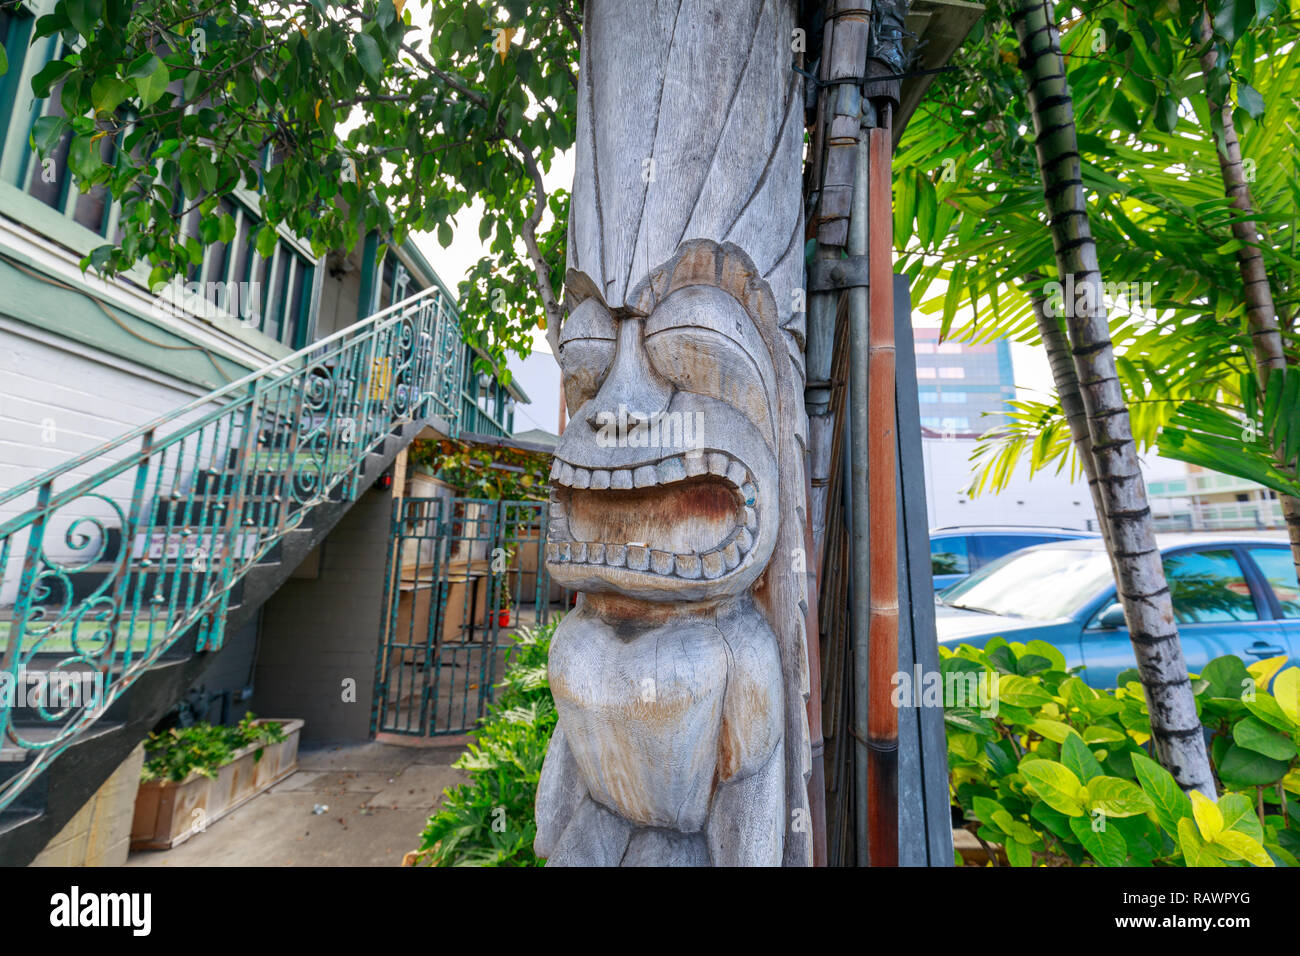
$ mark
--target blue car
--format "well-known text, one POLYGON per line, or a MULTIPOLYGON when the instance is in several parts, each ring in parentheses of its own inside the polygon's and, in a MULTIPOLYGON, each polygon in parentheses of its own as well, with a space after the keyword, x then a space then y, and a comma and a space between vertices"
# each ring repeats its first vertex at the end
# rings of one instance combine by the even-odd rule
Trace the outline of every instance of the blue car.
POLYGON ((971 573, 1010 553, 1027 547, 1056 541, 1088 538, 1099 539, 1098 534, 1074 529, 1028 526, 992 525, 945 527, 930 531, 932 568, 935 590, 939 591, 965 579, 971 573))
MULTIPOLYGON (((936 625, 940 644, 981 646, 996 635, 1014 643, 1041 639, 1060 649, 1069 667, 1084 665, 1083 677, 1093 688, 1115 687, 1119 673, 1136 665, 1105 546, 1098 539, 1054 542, 1015 552, 991 564, 940 594, 936 625)), ((1197 674, 1211 659, 1232 653, 1248 663, 1285 654, 1293 665, 1300 662, 1300 588, 1289 546, 1284 537, 1217 534, 1157 535, 1188 670, 1197 674)))

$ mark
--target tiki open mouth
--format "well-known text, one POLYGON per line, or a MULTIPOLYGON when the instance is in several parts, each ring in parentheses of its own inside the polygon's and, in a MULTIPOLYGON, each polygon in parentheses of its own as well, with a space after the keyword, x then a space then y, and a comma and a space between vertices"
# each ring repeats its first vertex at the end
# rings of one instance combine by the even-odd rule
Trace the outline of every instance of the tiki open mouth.
POLYGON ((715 579, 736 568, 754 544, 758 526, 754 480, 745 466, 724 452, 701 452, 691 455, 679 455, 634 468, 606 470, 578 468, 557 460, 553 468, 547 559, 549 563, 611 567, 687 579, 715 579))

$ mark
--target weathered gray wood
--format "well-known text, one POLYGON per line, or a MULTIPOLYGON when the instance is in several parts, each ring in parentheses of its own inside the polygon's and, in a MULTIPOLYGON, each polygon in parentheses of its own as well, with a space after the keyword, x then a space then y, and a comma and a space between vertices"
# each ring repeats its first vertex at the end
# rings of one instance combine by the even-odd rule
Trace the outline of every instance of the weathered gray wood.
POLYGON ((539 786, 537 852, 553 863, 575 865, 808 865, 811 861, 805 609, 803 315, 793 293, 802 287, 802 80, 790 70, 793 0, 690 0, 652 5, 589 0, 584 26, 566 300, 571 316, 553 335, 572 419, 556 450, 546 565, 552 576, 581 595, 554 635, 549 670, 560 722, 539 786))
MULTIPOLYGON (((900 605, 899 666, 906 674, 939 672, 932 571, 924 484, 915 478, 924 475, 919 406, 907 276, 894 276, 898 458, 900 576, 900 605)), ((899 863, 908 866, 947 866, 954 863, 943 707, 901 708, 899 726, 899 863)))

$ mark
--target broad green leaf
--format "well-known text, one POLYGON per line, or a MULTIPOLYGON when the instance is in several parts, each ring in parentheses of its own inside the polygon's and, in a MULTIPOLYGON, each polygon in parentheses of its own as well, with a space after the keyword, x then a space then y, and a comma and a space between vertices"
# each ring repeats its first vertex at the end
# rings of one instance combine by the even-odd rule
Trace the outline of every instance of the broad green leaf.
POLYGON ((1027 642, 1025 646, 1028 653, 1044 657, 1050 661, 1054 670, 1063 671, 1067 670, 1065 657, 1059 649, 1044 641, 1036 639, 1027 642))
POLYGON ((1074 835, 1098 864, 1107 867, 1123 867, 1127 861, 1127 847, 1125 839, 1117 827, 1107 825, 1104 819, 1099 820, 1095 830, 1091 818, 1087 816, 1075 816, 1070 819, 1069 825, 1074 835))
POLYGON ((358 33, 352 38, 358 60, 365 71, 373 80, 381 77, 383 70, 383 62, 377 41, 366 33, 358 33))
POLYGON ((1256 814, 1256 810, 1250 798, 1243 794, 1229 792, 1220 797, 1218 805, 1224 819, 1225 830, 1236 830, 1262 842, 1263 838, 1263 828, 1256 814))
POLYGON ((1212 842, 1218 846, 1225 848, 1232 857, 1245 860, 1255 866, 1266 867, 1271 867, 1275 865, 1260 843, 1240 831, 1224 830, 1212 842))
POLYGON ((91 95, 92 104, 96 110, 102 113, 111 113, 130 93, 130 89, 126 83, 114 77, 107 76, 98 78, 92 86, 91 95))
POLYGON ((1047 760, 1032 760, 1021 763, 1020 771, 1041 799, 1054 809, 1071 817, 1081 816, 1084 812, 1083 798, 1085 793, 1077 777, 1061 764, 1047 760))
POLYGON ((1115 777, 1101 776, 1088 781, 1087 788, 1090 809, 1102 809, 1108 816, 1125 817, 1143 813, 1153 808, 1152 802, 1136 784, 1115 777))
POLYGON ((153 105, 165 91, 170 81, 170 73, 165 63, 154 54, 151 54, 144 67, 145 72, 135 78, 136 87, 142 106, 147 107, 153 105))
POLYGON ((1029 724, 1029 730, 1057 743, 1062 743, 1076 732, 1067 724, 1049 719, 1041 718, 1029 724))
POLYGON ((1192 791, 1190 795, 1193 815, 1199 832, 1207 842, 1212 842, 1224 828, 1224 822, 1222 814, 1217 805, 1198 791, 1192 791))
POLYGON ((1235 745, 1276 760, 1289 761, 1297 755, 1297 748, 1294 742, 1256 717, 1252 716, 1238 721, 1233 728, 1233 738, 1235 745))
POLYGON ((1197 830, 1196 824, 1190 816, 1178 820, 1178 843, 1187 867, 1223 867, 1222 861, 1216 852, 1212 850, 1197 830))
POLYGON ((1178 836, 1178 824, 1181 819, 1191 819, 1192 805, 1186 794, 1178 785, 1171 774, 1157 763, 1144 755, 1135 753, 1132 757, 1133 768, 1143 790, 1151 801, 1158 822, 1163 829, 1172 836, 1178 836))
POLYGON ((1294 724, 1300 725, 1300 668, 1290 667, 1278 674, 1274 681, 1272 693, 1279 707, 1294 724))
POLYGON ((52 61, 46 64, 33 76, 32 87, 34 95, 38 98, 44 98, 48 96, 52 85, 74 68, 74 64, 63 59, 52 61))
POLYGON ((1088 744, 1107 743, 1118 743, 1127 740, 1127 735, 1122 732, 1103 725, 1091 725, 1083 731, 1083 740, 1088 744))
POLYGON ((1287 655, 1279 655, 1274 657, 1265 659, 1255 662, 1247 667, 1248 674, 1254 678, 1257 688, 1267 690, 1272 680, 1281 669, 1286 666, 1288 659, 1287 655))
POLYGON ((1231 786, 1258 786, 1272 784, 1285 775, 1289 766, 1288 762, 1271 758, 1234 744, 1228 748, 1217 766, 1218 775, 1223 782, 1231 786))
POLYGON ((1285 733, 1291 733, 1298 728, 1283 711, 1273 696, 1258 690, 1254 701, 1244 701, 1246 709, 1262 722, 1285 733))
POLYGON ((1080 780, 1085 782, 1103 775, 1102 767, 1093 753, 1077 734, 1071 733, 1063 743, 1061 751, 1061 762, 1068 769, 1080 780))
POLYGON ((1025 868, 1033 866, 1033 853, 1029 846, 1016 841, 1012 841, 1004 844, 1009 864, 1013 867, 1025 868))

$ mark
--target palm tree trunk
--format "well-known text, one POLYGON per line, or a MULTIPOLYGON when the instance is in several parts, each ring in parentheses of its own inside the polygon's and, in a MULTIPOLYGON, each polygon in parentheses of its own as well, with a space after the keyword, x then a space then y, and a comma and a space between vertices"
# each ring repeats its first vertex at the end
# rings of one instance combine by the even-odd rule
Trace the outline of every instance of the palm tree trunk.
MULTIPOLYGON (((1200 60, 1204 75, 1206 95, 1225 194, 1240 214, 1231 226, 1234 237, 1242 244, 1235 254, 1242 281, 1257 374, 1262 385, 1273 370, 1285 375, 1286 363, 1275 304, 1260 245, 1263 239, 1253 219, 1256 210, 1252 194, 1244 174, 1240 144, 1233 117, 1233 105, 1230 96, 1216 97, 1212 75, 1216 72, 1219 48, 1213 37, 1210 15, 1205 11, 1201 23, 1201 34, 1206 44, 1200 60)), ((1282 494, 1280 503, 1287 528, 1294 563, 1300 575, 1300 499, 1282 494)))
POLYGON ((1127 409, 1116 370, 1096 254, 1085 203, 1073 110, 1051 4, 1046 0, 1020 0, 1013 16, 1035 129, 1036 151, 1061 281, 1071 276, 1078 298, 1066 302, 1066 323, 1109 536, 1108 543, 1117 573, 1117 591, 1124 608, 1141 680, 1148 700, 1156 755, 1185 790, 1197 790, 1214 799, 1215 789, 1154 530, 1127 409))
POLYGON ((1099 529, 1113 562, 1114 549, 1110 542, 1110 530, 1093 455, 1087 417, 1067 336, 1059 317, 1048 315, 1044 296, 1031 292, 1031 300, 1041 340, 1046 351, 1058 397, 1087 481, 1098 521, 1099 529))

